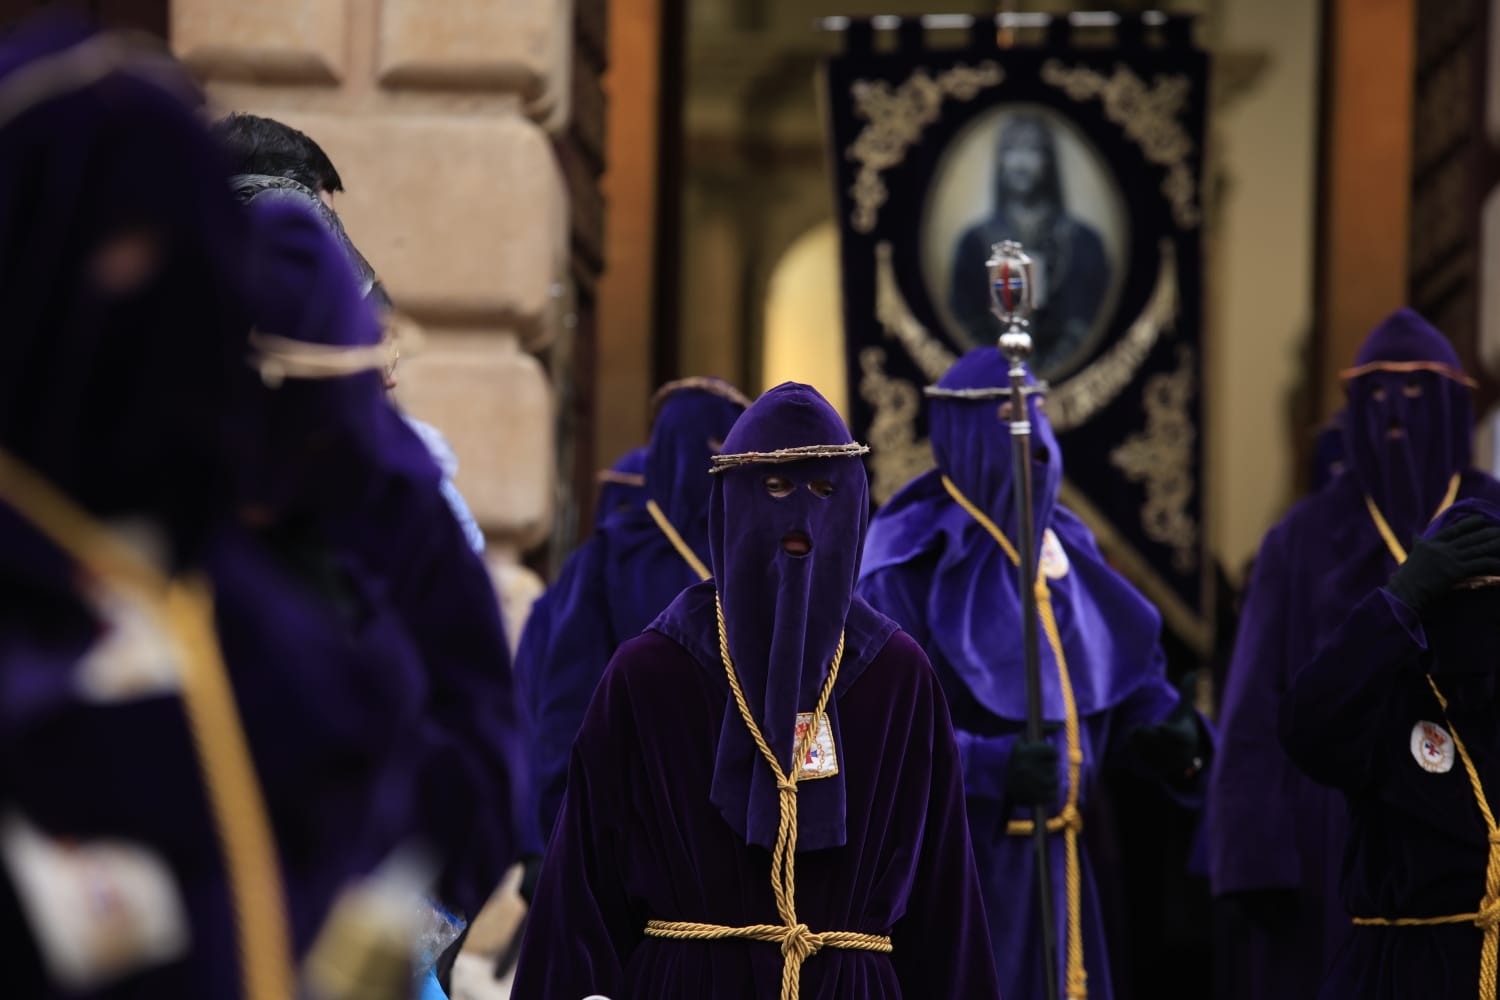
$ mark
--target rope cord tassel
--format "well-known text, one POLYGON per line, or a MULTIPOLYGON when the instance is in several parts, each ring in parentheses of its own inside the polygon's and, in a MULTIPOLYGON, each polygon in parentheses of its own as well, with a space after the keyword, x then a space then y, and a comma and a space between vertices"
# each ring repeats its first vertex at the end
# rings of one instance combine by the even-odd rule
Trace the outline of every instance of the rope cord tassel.
POLYGON ((797 782, 808 747, 821 725, 836 681, 845 647, 845 635, 841 635, 807 732, 795 743, 790 775, 781 765, 751 713, 730 654, 722 606, 716 594, 716 610, 720 655, 738 711, 759 751, 776 777, 779 803, 779 826, 771 863, 772 889, 781 923, 740 926, 736 927, 689 921, 647 921, 646 936, 675 940, 702 940, 748 939, 780 945, 783 955, 781 1000, 799 1000, 802 963, 824 947, 891 953, 894 949, 889 936, 844 931, 814 932, 798 919, 795 906, 795 853, 797 834, 797 782))
MULTIPOLYGON (((1064 872, 1067 930, 1065 970, 1065 994, 1069 1000, 1087 1000, 1087 986, 1081 922, 1081 864, 1079 838, 1083 825, 1078 799, 1083 759, 1079 721, 1074 694, 1060 633, 1046 580, 1039 570, 1035 585, 1038 613, 1044 633, 1056 661, 1064 707, 1065 736, 1067 748, 1068 786, 1065 804, 1059 814, 1046 821, 1048 833, 1062 833, 1064 840, 1064 872)), ((965 496, 950 478, 943 476, 943 485, 955 502, 991 536, 1014 564, 1019 566, 1019 553, 997 524, 965 496)), ((1032 820, 1013 820, 1007 823, 1006 834, 1013 836, 1030 836, 1035 832, 1032 820)))

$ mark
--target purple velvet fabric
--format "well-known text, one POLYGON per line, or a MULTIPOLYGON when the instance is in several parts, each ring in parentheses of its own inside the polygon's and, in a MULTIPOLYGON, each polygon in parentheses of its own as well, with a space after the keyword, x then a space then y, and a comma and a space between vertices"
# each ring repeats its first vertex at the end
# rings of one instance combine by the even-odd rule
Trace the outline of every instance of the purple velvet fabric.
POLYGON ((1341 409, 1318 433, 1314 441, 1312 472, 1310 482, 1311 492, 1316 492, 1347 470, 1347 451, 1345 441, 1345 422, 1348 414, 1341 409))
MULTIPOLYGON (((428 682, 416 652, 377 584, 340 558, 314 566, 304 547, 249 531, 234 522, 231 460, 249 390, 245 337, 253 316, 282 316, 250 293, 265 244, 233 207, 214 148, 194 114, 189 85, 159 67, 105 73, 0 122, 0 310, 0 347, 11 361, 0 375, 0 447, 22 458, 99 519, 141 518, 163 529, 174 567, 203 574, 213 587, 220 639, 276 834, 297 951, 307 947, 337 889, 393 846, 414 811, 415 765, 408 749, 419 733, 428 682), (142 237, 140 281, 115 283, 98 253, 120 236, 142 237)), ((219 852, 180 700, 168 694, 101 703, 81 696, 77 663, 108 627, 87 601, 88 577, 8 507, 0 504, 0 799, 59 837, 119 836, 152 846, 168 859, 188 907, 194 950, 184 961, 141 973, 102 991, 105 997, 238 996, 237 956, 219 852)), ((91 35, 60 20, 23 30, 0 48, 0 107, 16 74, 64 65, 40 61, 51 54, 79 58, 91 35)), ((23 931, 1 942, 6 983, 29 982, 17 995, 48 997, 23 931)))
MULTIPOLYGON (((510 814, 526 802, 520 729, 511 682, 508 648, 488 572, 472 550, 440 491, 441 475, 427 448, 389 401, 379 371, 327 379, 289 380, 272 388, 250 374, 240 413, 240 503, 273 522, 269 534, 301 540, 347 563, 381 590, 414 642, 429 675, 423 725, 406 751, 417 763, 420 804, 391 837, 416 839, 435 852, 442 867, 437 892, 450 908, 472 915, 482 905, 517 852, 510 814)), ((356 346, 378 343, 382 332, 340 249, 316 216, 294 203, 251 204, 253 314, 259 331, 310 343, 356 346)))
MULTIPOLYGON (((407 748, 418 732, 426 684, 420 660, 394 616, 368 588, 349 590, 342 608, 332 607, 297 568, 242 531, 228 527, 212 533, 197 564, 215 590, 218 631, 276 836, 297 954, 310 945, 338 889, 389 849, 414 808, 414 765, 407 748)), ((232 920, 218 845, 180 700, 169 695, 101 705, 83 701, 74 689, 75 664, 98 637, 98 626, 71 587, 72 566, 7 511, 0 513, 4 555, 0 561, 0 645, 0 779, 7 801, 45 829, 64 837, 122 837, 155 848, 171 863, 193 927, 193 951, 186 960, 136 975, 101 992, 105 997, 190 996, 237 997, 239 976, 232 920), (25 564, 10 554, 30 550, 25 564)))
POLYGON ((1355 369, 1372 364, 1436 364, 1453 375, 1430 370, 1373 370, 1349 380, 1345 438, 1350 466, 1366 494, 1374 500, 1404 545, 1425 528, 1446 495, 1453 472, 1466 466, 1472 454, 1473 404, 1469 387, 1453 377, 1463 370, 1452 343, 1414 311, 1403 307, 1373 329, 1356 356, 1355 369))
MULTIPOLYGON (((927 649, 953 712, 962 764, 969 819, 1002 989, 1006 996, 1043 996, 1041 950, 1032 840, 1004 833, 1009 819, 1031 819, 1030 811, 1006 803, 1006 768, 1011 748, 1024 733, 1025 691, 1017 569, 1001 548, 946 492, 939 479, 945 473, 1014 540, 1017 520, 1011 497, 1011 443, 1000 400, 931 399, 933 447, 940 467, 915 479, 874 516, 858 593, 896 620, 927 649)), ((1087 814, 1104 766, 1136 766, 1124 739, 1134 726, 1162 721, 1180 701, 1165 677, 1158 614, 1145 599, 1105 563, 1088 528, 1055 500, 1062 473, 1061 456, 1041 408, 1032 396, 1038 537, 1050 528, 1068 561, 1067 574, 1048 581, 1079 712, 1082 754, 1080 807, 1087 814)), ((1082 858, 1084 947, 1090 997, 1111 997, 1111 973, 1091 862, 1085 845, 1082 858)), ((944 389, 1005 386, 1006 363, 993 347, 968 352, 939 382, 944 389)), ((1063 705, 1054 653, 1043 637, 1040 651, 1044 717, 1057 723, 1048 736, 1066 762, 1063 705)), ((1053 837, 1051 856, 1054 900, 1065 900, 1062 838, 1053 837)), ((1058 972, 1061 982, 1066 940, 1065 907, 1057 906, 1058 972)), ((1174 789, 1188 805, 1196 801, 1199 790, 1174 789)), ((1060 769, 1066 794, 1066 765, 1060 769)))
MULTIPOLYGON (((245 329, 239 300, 245 229, 222 182, 227 174, 193 114, 198 99, 188 79, 158 59, 18 110, 0 123, 0 289, 6 362, 0 366, 0 429, 6 448, 96 513, 112 515, 147 509, 166 515, 175 549, 188 550, 200 539, 208 505, 226 494, 223 401, 245 353, 245 329), (140 280, 113 286, 102 279, 103 252, 134 236, 153 249, 156 263, 143 269, 140 280)), ((68 18, 41 20, 21 29, 0 49, 0 87, 15 97, 40 58, 75 52, 91 35, 68 18)))
MULTIPOLYGON (((714 594, 721 589, 731 655, 750 710, 784 767, 789 766, 795 715, 813 707, 841 632, 847 635, 844 657, 830 704, 839 773, 798 783, 797 916, 814 930, 849 930, 891 935, 893 955, 828 948, 808 960, 801 978, 803 998, 998 997, 963 808, 957 754, 941 693, 918 646, 852 593, 866 513, 867 483, 861 461, 848 457, 737 467, 718 474, 710 503, 714 579, 682 593, 645 634, 620 648, 598 688, 574 748, 565 801, 543 865, 513 995, 522 1000, 600 993, 625 998, 758 998, 778 995, 782 958, 778 947, 750 941, 674 942, 642 935, 647 920, 693 920, 733 926, 778 922, 765 847, 775 840, 776 792, 732 698, 719 647, 714 594), (795 556, 782 543, 794 531, 811 540, 810 551, 795 556), (773 475, 792 485, 791 493, 774 496, 765 481, 773 475)), ((810 387, 784 384, 760 397, 724 441, 725 454, 850 441, 847 427, 810 387)))
MULTIPOLYGON (((598 687, 573 754, 567 793, 540 877, 512 995, 517 1000, 549 1000, 600 993, 616 1000, 761 1000, 778 995, 783 956, 775 945, 748 941, 674 942, 642 935, 647 919, 706 921, 726 925, 778 922, 766 850, 749 846, 709 799, 717 751, 727 719, 740 729, 717 653, 705 661, 654 630, 622 646, 598 687)), ((893 955, 828 948, 809 959, 802 969, 802 1000, 852 1000, 860 998, 998 997, 963 812, 961 781, 946 709, 919 647, 897 632, 837 701, 843 725, 839 759, 847 796, 845 845, 797 855, 797 916, 813 930, 850 930, 891 935, 893 955)), ((670 614, 697 633, 711 637, 715 628, 711 589, 706 585, 685 592, 670 614)), ((823 782, 807 782, 798 798, 823 782)))
MULTIPOLYGON (((1423 722, 1435 723, 1463 740, 1492 804, 1500 784, 1500 714, 1496 710, 1495 648, 1500 641, 1500 587, 1455 591, 1421 617, 1382 588, 1372 591, 1331 635, 1292 683, 1281 704, 1280 735, 1289 755, 1307 775, 1340 793, 1349 805, 1349 831, 1343 854, 1340 896, 1348 913, 1366 917, 1426 917, 1475 912, 1485 894, 1489 839, 1464 767, 1455 756, 1448 772, 1430 772, 1417 762, 1412 747, 1413 729, 1423 722), (1430 672, 1449 703, 1445 714, 1425 678, 1430 672)), ((1317 994, 1320 1000, 1386 1000, 1416 996, 1477 997, 1482 933, 1471 924, 1424 927, 1354 927, 1317 994)), ((1473 514, 1500 522, 1500 505, 1464 500, 1443 519, 1473 514)))
MULTIPOLYGON (((1381 507, 1400 538, 1410 540, 1436 511, 1452 474, 1462 473, 1458 496, 1500 499, 1500 482, 1466 468, 1470 451, 1470 414, 1461 384, 1436 373, 1372 371, 1351 381, 1346 432, 1348 471, 1296 505, 1264 539, 1249 586, 1221 707, 1219 747, 1210 781, 1207 817, 1211 882, 1217 896, 1278 890, 1295 899, 1295 909, 1280 926, 1246 927, 1237 952, 1223 956, 1239 970, 1237 996, 1286 1000, 1313 996, 1324 969, 1349 936, 1349 922, 1337 894, 1338 865, 1347 826, 1344 805, 1330 791, 1306 779, 1292 765, 1276 739, 1276 706, 1321 644, 1354 608, 1385 582, 1396 565, 1366 509, 1366 488, 1379 493, 1381 507), (1413 505, 1398 488, 1403 481, 1427 512, 1413 522, 1413 505), (1404 436, 1386 435, 1393 417, 1405 426, 1404 436), (1449 464, 1430 465, 1422 451, 1429 449, 1449 464), (1385 387, 1385 401, 1376 400, 1375 387, 1385 387)), ((1360 364, 1382 361, 1456 365, 1450 344, 1406 309, 1377 327, 1360 353, 1360 364)))
MULTIPOLYGON (((596 684, 618 645, 643 631, 677 594, 700 579, 647 512, 643 502, 606 518, 599 530, 572 555, 529 618, 516 657, 516 682, 530 732, 532 802, 521 822, 529 850, 540 850, 556 816, 566 784, 569 752, 596 684)), ((668 394, 660 404, 645 453, 646 497, 655 501, 695 554, 707 564, 709 553, 707 520, 710 459, 743 410, 737 403, 706 389, 684 387, 668 394)))
MULTIPOLYGON (((869 511, 867 476, 860 458, 854 456, 727 468, 716 475, 709 507, 711 563, 723 608, 729 650, 751 711, 784 770, 791 772, 797 714, 814 710, 841 637, 846 637, 838 681, 851 684, 895 628, 893 623, 849 610, 869 511), (800 555, 787 552, 782 540, 797 531, 810 540, 810 550, 800 555), (789 495, 775 496, 766 487, 769 476, 788 483, 789 495)), ((711 796, 725 819, 751 843, 770 849, 776 840, 780 812, 775 782, 732 704, 727 706, 711 796)), ((764 452, 791 447, 852 444, 848 429, 838 414, 812 387, 787 382, 765 393, 734 426, 724 443, 725 454, 764 452)), ((798 848, 806 851, 845 843, 844 776, 837 774, 819 779, 800 796, 798 848)), ((703 634, 668 615, 655 627, 683 643, 701 643, 703 634)), ((831 700, 827 712, 835 747, 841 738, 837 700, 831 700)), ((711 656, 719 656, 717 630, 713 631, 711 656)))
MULTIPOLYGON (((215 148, 176 85, 147 84, 132 71, 112 73, 0 123, 0 262, 21 280, 0 282, 0 344, 17 365, 0 374, 0 445, 17 454, 100 518, 139 517, 165 528, 175 566, 205 573, 215 592, 221 642, 275 825, 298 951, 311 942, 337 889, 409 839, 422 839, 445 860, 441 893, 457 905, 477 908, 510 859, 508 772, 514 750, 504 644, 492 591, 437 492, 437 468, 388 404, 377 373, 269 389, 246 364, 248 329, 327 344, 371 345, 380 335, 336 246, 311 217, 288 208, 240 213, 231 201, 215 148), (110 290, 95 254, 118 235, 145 235, 158 254, 138 287, 110 290)), ((108 997, 237 996, 234 938, 216 842, 178 699, 168 696, 99 706, 77 696, 74 666, 104 628, 83 598, 78 569, 9 511, 0 506, 0 796, 61 836, 116 835, 142 840, 169 856, 189 907, 195 949, 188 959, 105 990, 108 997)), ((0 49, 0 89, 44 54, 84 42, 87 32, 58 21, 25 31, 0 49)), ((20 940, 5 945, 7 976, 35 958, 20 940)))
MULTIPOLYGON (((646 492, 643 486, 606 479, 601 481, 596 502, 594 522, 595 531, 601 528, 606 520, 615 514, 644 505, 646 492)), ((637 447, 626 452, 610 466, 610 472, 624 475, 637 475, 644 478, 647 452, 646 447, 637 447)))

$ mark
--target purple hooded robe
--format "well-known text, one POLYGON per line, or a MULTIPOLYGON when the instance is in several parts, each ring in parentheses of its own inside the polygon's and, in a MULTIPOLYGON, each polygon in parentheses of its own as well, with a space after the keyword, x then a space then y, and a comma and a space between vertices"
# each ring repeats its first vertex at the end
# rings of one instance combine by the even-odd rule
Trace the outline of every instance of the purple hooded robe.
POLYGON ((745 407, 742 395, 718 379, 694 378, 664 385, 645 458, 646 498, 640 503, 606 517, 594 535, 569 558, 558 577, 533 610, 517 651, 516 676, 531 736, 533 801, 521 820, 527 852, 540 853, 559 808, 567 778, 569 753, 593 691, 616 648, 645 629, 679 592, 701 579, 644 505, 649 499, 700 561, 708 556, 709 461, 745 407))
MULTIPOLYGON (((684 591, 645 634, 621 646, 599 686, 574 748, 565 800, 544 863, 513 994, 519 1000, 604 994, 618 1000, 771 998, 779 995, 784 958, 775 943, 742 939, 677 941, 644 934, 647 920, 698 921, 727 926, 782 923, 769 879, 779 814, 777 785, 733 699, 715 616, 716 594, 721 601, 729 656, 750 713, 783 771, 790 766, 799 713, 814 709, 840 645, 843 651, 826 714, 828 741, 806 760, 825 771, 796 783, 795 917, 814 932, 847 931, 890 936, 891 954, 829 946, 807 958, 800 975, 802 999, 998 996, 964 816, 958 758, 942 695, 918 646, 852 593, 868 505, 866 475, 853 448, 839 456, 730 467, 716 475, 710 500, 713 579, 684 591)), ((746 412, 724 443, 725 454, 851 443, 843 421, 812 388, 789 383, 771 390, 746 412)))
POLYGON ((1346 377, 1345 472, 1296 505, 1264 538, 1249 585, 1220 714, 1220 743, 1210 781, 1207 820, 1212 887, 1216 895, 1281 893, 1286 899, 1278 920, 1245 925, 1234 938, 1242 946, 1219 960, 1231 963, 1236 996, 1285 1000, 1314 997, 1324 970, 1350 934, 1349 918, 1338 898, 1337 882, 1346 829, 1345 806, 1332 791, 1309 780, 1294 767, 1276 739, 1276 712, 1282 696, 1346 615, 1386 581, 1396 565, 1367 508, 1367 496, 1406 546, 1440 510, 1457 476, 1457 497, 1500 498, 1500 483, 1470 469, 1472 413, 1469 388, 1452 345, 1414 311, 1401 308, 1371 331, 1346 377))
MULTIPOLYGON (((1025 734, 1026 697, 1017 567, 991 536, 943 487, 944 474, 1012 540, 1020 533, 1013 497, 1010 431, 1000 398, 931 398, 931 441, 939 467, 917 478, 883 506, 872 521, 858 593, 901 624, 927 650, 952 709, 962 763, 967 808, 1002 992, 1007 996, 1043 997, 1043 967, 1032 837, 1006 834, 1009 821, 1030 819, 1033 810, 1006 802, 1006 769, 1012 745, 1025 734)), ((1084 814, 1106 764, 1136 765, 1126 740, 1135 727, 1163 721, 1179 704, 1179 693, 1166 681, 1158 612, 1104 561, 1088 528, 1056 501, 1062 477, 1061 453, 1036 395, 1029 397, 1033 434, 1035 528, 1071 683, 1082 757, 1073 799, 1084 814)), ((1080 836, 1081 942, 1089 997, 1106 999, 1113 994, 1104 928, 1086 841, 1080 836)), ((1039 640, 1043 713, 1059 755, 1062 796, 1070 798, 1065 705, 1058 662, 1044 634, 1039 640)), ((938 382, 941 390, 989 390, 1007 386, 1007 364, 997 349, 985 347, 969 351, 938 382)), ((1052 836, 1050 864, 1057 929, 1057 976, 1065 984, 1069 936, 1064 835, 1052 836)), ((1199 793, 1196 785, 1172 789, 1181 802, 1192 805, 1199 793)))
MULTIPOLYGON (((379 373, 367 371, 311 385, 288 383, 273 395, 246 364, 248 330, 339 346, 373 346, 379 335, 338 249, 312 217, 284 207, 245 215, 233 207, 216 151, 192 111, 191 88, 158 59, 79 79, 0 122, 0 261, 7 276, 0 297, 8 316, 0 341, 12 362, 0 376, 0 444, 100 520, 141 519, 161 528, 167 570, 202 573, 213 587, 219 639, 269 811, 285 883, 294 953, 311 943, 337 890, 429 825, 422 798, 436 791, 442 807, 503 813, 507 804, 454 801, 426 780, 445 740, 460 761, 484 753, 457 738, 441 707, 452 683, 429 672, 392 575, 378 575, 313 527, 340 502, 367 504, 370 518, 419 509, 453 527, 451 543, 411 529, 390 541, 389 559, 465 549, 436 489, 437 469, 386 401, 379 373), (142 271, 103 267, 100 254, 123 236, 145 251, 142 271), (256 506, 253 529, 238 515, 256 506)), ((239 972, 222 863, 180 701, 170 693, 102 701, 80 695, 76 674, 108 629, 77 566, 7 504, 0 508, 0 797, 54 836, 133 839, 168 858, 194 935, 189 956, 107 986, 105 997, 237 996, 239 972)), ((61 21, 30 27, 0 50, 0 96, 14 73, 30 72, 32 82, 106 52, 96 37, 61 21)), ((34 979, 16 995, 48 996, 23 933, 7 937, 6 981, 34 979)), ((503 838, 479 862, 499 873, 508 858, 503 838)), ((482 694, 462 712, 492 711, 488 688, 482 694)), ((451 826, 471 838, 476 828, 460 815, 451 826)))
MULTIPOLYGON (((1500 799, 1500 714, 1497 710, 1495 652, 1500 646, 1500 587, 1453 590, 1420 616, 1385 589, 1374 590, 1359 604, 1296 677, 1281 703, 1279 732, 1290 758, 1312 779, 1338 791, 1349 807, 1348 838, 1343 850, 1340 896, 1346 912, 1364 918, 1417 918, 1475 914, 1500 903, 1487 887, 1490 853, 1500 851, 1481 812, 1470 777, 1453 740, 1461 740, 1492 808, 1500 799), (1444 708, 1433 689, 1434 683, 1448 704, 1444 708)), ((1485 936, 1474 920, 1431 926, 1358 926, 1351 930, 1347 946, 1332 958, 1318 1000, 1397 1000, 1410 997, 1477 998, 1485 936)), ((1429 533, 1467 515, 1500 522, 1500 505, 1469 499, 1456 504, 1434 524, 1429 533)))

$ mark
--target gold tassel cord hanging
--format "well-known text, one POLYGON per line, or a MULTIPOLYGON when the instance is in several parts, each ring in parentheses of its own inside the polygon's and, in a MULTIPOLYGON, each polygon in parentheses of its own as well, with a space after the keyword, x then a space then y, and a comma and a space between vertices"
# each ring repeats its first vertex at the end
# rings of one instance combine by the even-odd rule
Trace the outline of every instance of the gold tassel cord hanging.
POLYGON ((751 713, 729 651, 723 611, 716 594, 716 608, 720 655, 738 711, 759 751, 776 778, 779 802, 779 826, 771 863, 772 890, 782 924, 761 924, 735 927, 688 921, 647 921, 646 936, 676 940, 703 940, 748 939, 780 945, 783 955, 781 1000, 799 1000, 801 967, 808 958, 827 947, 891 954, 894 946, 888 936, 846 931, 814 932, 798 918, 795 906, 795 855, 797 835, 797 785, 801 764, 825 717, 827 704, 835 686, 846 641, 842 633, 807 731, 794 745, 793 764, 790 775, 783 769, 751 713))

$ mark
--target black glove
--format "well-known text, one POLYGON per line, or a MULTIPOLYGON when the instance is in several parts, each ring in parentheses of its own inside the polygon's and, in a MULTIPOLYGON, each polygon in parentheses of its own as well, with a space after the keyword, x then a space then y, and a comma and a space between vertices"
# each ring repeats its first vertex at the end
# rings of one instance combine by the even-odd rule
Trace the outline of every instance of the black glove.
POLYGON ((1060 795, 1059 756, 1056 747, 1049 743, 1018 740, 1011 749, 1007 765, 1006 782, 1006 801, 1009 806, 1043 806, 1056 802, 1060 795))
POLYGON ((1291 927, 1297 919, 1299 906, 1296 890, 1285 888, 1248 890, 1227 894, 1223 899, 1247 921, 1264 930, 1271 931, 1284 930, 1291 927))
POLYGON ((1456 584, 1475 576, 1500 576, 1500 523, 1481 517, 1474 516, 1459 519, 1428 538, 1418 538, 1405 561, 1392 575, 1385 589, 1419 614, 1456 584))
POLYGON ((1202 733, 1190 693, 1196 688, 1196 674, 1190 673, 1181 681, 1179 705, 1161 722, 1136 727, 1127 737, 1130 749, 1145 766, 1170 781, 1182 781, 1194 777, 1203 767, 1205 752, 1202 733))

